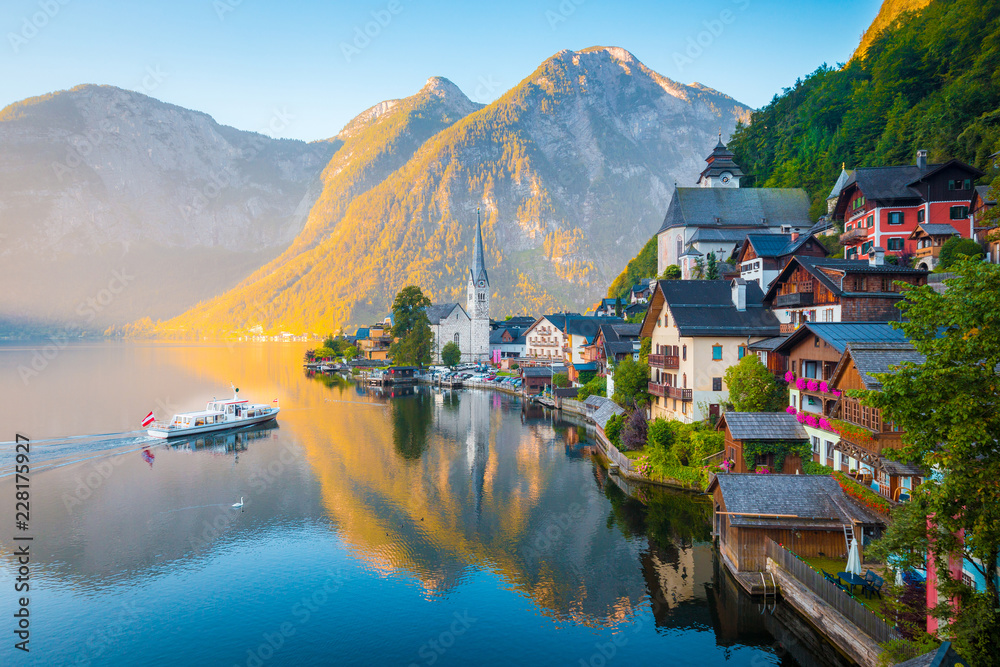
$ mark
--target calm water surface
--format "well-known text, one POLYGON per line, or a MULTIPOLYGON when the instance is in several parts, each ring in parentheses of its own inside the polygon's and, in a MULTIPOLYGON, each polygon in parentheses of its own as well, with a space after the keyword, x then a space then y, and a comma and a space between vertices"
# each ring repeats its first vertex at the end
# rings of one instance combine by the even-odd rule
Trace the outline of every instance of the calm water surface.
POLYGON ((13 445, 0 446, 0 665, 392 665, 551 664, 795 665, 828 664, 830 651, 790 632, 798 624, 781 605, 773 612, 744 597, 717 565, 709 540, 709 504, 687 495, 647 492, 641 502, 623 493, 591 458, 585 429, 504 395, 484 391, 436 392, 424 389, 405 396, 374 396, 348 383, 304 374, 301 345, 219 345, 79 344, 40 355, 43 345, 0 348, 3 441, 13 440, 16 431, 33 439, 31 489, 30 654, 14 650, 15 579, 13 445), (136 426, 151 408, 161 418, 176 410, 202 409, 206 399, 230 395, 230 381, 251 401, 281 401, 278 426, 166 444, 145 437, 136 426))

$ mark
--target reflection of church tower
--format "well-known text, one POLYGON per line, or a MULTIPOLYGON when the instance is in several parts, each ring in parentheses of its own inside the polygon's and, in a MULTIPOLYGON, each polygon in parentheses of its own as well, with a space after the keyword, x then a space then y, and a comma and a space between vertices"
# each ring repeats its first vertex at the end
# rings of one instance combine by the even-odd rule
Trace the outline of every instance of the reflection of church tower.
POLYGON ((468 286, 467 309, 468 314, 471 319, 470 344, 470 361, 489 361, 489 323, 490 299, 489 280, 485 267, 484 250, 479 212, 477 208, 477 230, 473 264, 470 270, 468 286))
POLYGON ((489 463, 489 447, 491 410, 489 404, 493 392, 476 391, 469 392, 462 397, 463 401, 468 401, 470 405, 470 421, 466 441, 466 453, 469 466, 470 480, 475 500, 475 508, 477 523, 481 517, 485 483, 486 469, 489 463))

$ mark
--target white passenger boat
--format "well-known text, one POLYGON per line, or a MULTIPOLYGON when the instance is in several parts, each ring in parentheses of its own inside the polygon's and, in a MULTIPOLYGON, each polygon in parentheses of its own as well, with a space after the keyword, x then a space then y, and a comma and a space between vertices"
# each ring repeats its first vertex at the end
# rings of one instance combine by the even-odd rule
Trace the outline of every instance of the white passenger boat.
POLYGON ((238 389, 234 388, 234 398, 225 400, 214 399, 208 402, 205 410, 176 414, 170 422, 155 421, 147 431, 148 435, 158 438, 171 438, 236 428, 265 422, 275 419, 280 409, 277 405, 253 404, 238 398, 238 389))

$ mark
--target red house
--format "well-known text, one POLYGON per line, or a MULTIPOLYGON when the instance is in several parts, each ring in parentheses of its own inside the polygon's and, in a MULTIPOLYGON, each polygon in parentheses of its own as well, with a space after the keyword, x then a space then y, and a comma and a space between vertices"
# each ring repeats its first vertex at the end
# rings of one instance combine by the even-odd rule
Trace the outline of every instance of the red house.
POLYGON ((848 259, 865 258, 874 247, 884 247, 889 255, 914 254, 918 243, 911 236, 918 224, 951 225, 962 238, 972 238, 974 234, 970 212, 976 180, 984 175, 979 169, 954 159, 941 164, 927 164, 927 151, 918 150, 915 165, 860 168, 851 173, 839 195, 832 217, 845 223, 841 241, 848 259))

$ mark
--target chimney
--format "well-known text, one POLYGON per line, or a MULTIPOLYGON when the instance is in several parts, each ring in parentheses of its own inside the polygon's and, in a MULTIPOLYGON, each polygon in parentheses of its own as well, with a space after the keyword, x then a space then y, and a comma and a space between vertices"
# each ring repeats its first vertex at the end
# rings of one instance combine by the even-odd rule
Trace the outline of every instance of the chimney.
POLYGON ((738 311, 742 312, 746 310, 746 281, 741 278, 733 279, 732 286, 732 301, 738 311))
POLYGON ((884 258, 885 250, 880 246, 875 246, 871 251, 869 255, 869 264, 873 267, 884 265, 884 258))
POLYGON ((918 149, 916 155, 916 165, 921 172, 925 171, 927 167, 927 149, 918 149))
POLYGON ((791 242, 794 242, 798 240, 799 236, 799 232, 798 231, 795 231, 791 232, 791 242))

